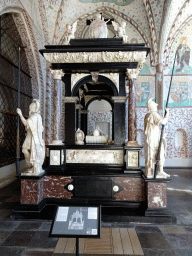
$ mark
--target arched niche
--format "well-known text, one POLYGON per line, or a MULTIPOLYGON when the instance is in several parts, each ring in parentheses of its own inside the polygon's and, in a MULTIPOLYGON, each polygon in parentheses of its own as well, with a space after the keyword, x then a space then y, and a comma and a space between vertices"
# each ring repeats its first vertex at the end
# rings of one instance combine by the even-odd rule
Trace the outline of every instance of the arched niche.
POLYGON ((108 100, 104 99, 99 100, 96 98, 90 102, 87 108, 88 112, 88 121, 87 126, 88 134, 92 132, 96 127, 98 125, 100 129, 108 138, 108 139, 112 139, 113 135, 112 134, 112 106, 109 102, 108 100))
POLYGON ((112 97, 118 96, 118 91, 117 87, 114 82, 107 77, 102 75, 98 75, 98 82, 93 82, 91 74, 82 78, 73 86, 71 94, 74 98, 76 96, 80 98, 79 103, 81 107, 81 110, 78 109, 77 112, 78 119, 76 128, 80 127, 86 135, 94 131, 96 125, 100 126, 101 130, 104 129, 105 134, 107 130, 107 135, 112 139, 114 134, 113 121, 113 111, 114 105, 112 101, 112 97), (94 110, 94 104, 98 109, 94 110), (83 96, 81 98, 81 92, 83 96), (109 126, 109 129, 106 127, 109 126))
POLYGON ((183 129, 177 129, 177 131, 175 133, 175 152, 178 158, 187 158, 188 156, 188 140, 187 138, 188 136, 185 130, 183 129))

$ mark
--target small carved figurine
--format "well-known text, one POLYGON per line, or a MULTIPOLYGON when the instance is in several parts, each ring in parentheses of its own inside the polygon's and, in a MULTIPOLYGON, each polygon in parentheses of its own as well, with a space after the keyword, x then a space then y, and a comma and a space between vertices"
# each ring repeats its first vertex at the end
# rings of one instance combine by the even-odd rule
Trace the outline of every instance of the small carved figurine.
MULTIPOLYGON (((167 123, 168 119, 168 115, 169 113, 167 108, 165 111, 166 113, 164 118, 159 115, 157 111, 157 108, 158 104, 157 104, 150 98, 147 102, 148 112, 145 116, 144 121, 145 143, 145 153, 146 157, 145 162, 145 174, 147 178, 153 178, 154 176, 154 171, 156 160, 156 155, 158 150, 160 135, 160 131, 159 127, 160 125, 164 125, 167 123)), ((166 178, 170 176, 163 171, 163 165, 165 160, 166 148, 166 143, 165 138, 163 138, 163 142, 161 146, 161 151, 160 155, 159 168, 157 176, 157 178, 166 178)))
POLYGON ((93 136, 101 136, 101 133, 99 129, 99 126, 97 125, 95 130, 93 132, 93 136))
POLYGON ((128 43, 128 35, 127 37, 125 29, 126 25, 126 22, 122 22, 120 26, 117 22, 112 21, 112 26, 113 24, 114 29, 117 33, 117 37, 122 37, 123 39, 123 41, 124 43, 128 43))
POLYGON ((67 45, 70 43, 70 40, 75 38, 75 35, 74 35, 76 31, 77 27, 77 21, 75 22, 71 25, 67 24, 66 27, 67 31, 66 29, 66 34, 64 38, 64 44, 67 45))
POLYGON ((89 30, 89 38, 107 38, 108 32, 107 26, 107 22, 105 22, 101 15, 102 14, 97 13, 95 16, 95 18, 90 25, 89 30))
POLYGON ((44 161, 45 155, 45 143, 42 137, 42 133, 44 129, 42 125, 42 119, 40 115, 40 103, 38 99, 34 99, 32 103, 30 104, 29 109, 29 118, 26 120, 23 116, 21 110, 17 107, 17 112, 20 117, 22 122, 24 125, 27 132, 27 134, 24 142, 22 147, 22 151, 25 157, 25 159, 27 163, 30 168, 27 173, 38 175, 42 172, 42 166, 44 161))
POLYGON ((78 145, 84 145, 84 140, 85 136, 83 131, 78 128, 75 134, 75 141, 77 142, 74 142, 78 145))

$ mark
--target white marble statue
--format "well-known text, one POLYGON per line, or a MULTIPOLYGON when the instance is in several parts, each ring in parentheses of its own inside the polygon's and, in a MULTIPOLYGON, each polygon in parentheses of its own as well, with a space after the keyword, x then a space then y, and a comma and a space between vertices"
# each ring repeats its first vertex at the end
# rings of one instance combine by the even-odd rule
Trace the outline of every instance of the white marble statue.
POLYGON ((77 27, 77 21, 72 24, 73 25, 67 24, 66 27, 66 33, 64 39, 64 45, 66 45, 70 44, 70 40, 75 38, 75 35, 74 35, 76 31, 77 27))
POLYGON ((75 134, 75 144, 80 145, 84 145, 84 140, 85 136, 83 131, 78 128, 75 134))
POLYGON ((104 18, 102 18, 101 14, 97 13, 95 16, 95 18, 90 25, 89 30, 89 38, 107 38, 108 32, 107 26, 107 22, 104 21, 104 18))
MULTIPOLYGON (((166 113, 164 118, 158 114, 157 108, 158 104, 157 104, 150 98, 147 102, 148 112, 145 116, 144 121, 145 144, 145 174, 147 178, 153 178, 154 176, 154 172, 156 160, 156 156, 158 149, 160 137, 160 131, 159 127, 160 125, 164 125, 167 123, 168 119, 168 113, 169 115, 168 109, 164 109, 166 113)), ((164 137, 163 138, 161 149, 159 165, 159 169, 157 173, 157 178, 166 178, 170 176, 163 171, 163 165, 165 160, 166 148, 166 141, 164 137)))
POLYGON ((126 43, 128 43, 128 35, 127 37, 125 29, 126 25, 126 22, 123 21, 120 25, 116 22, 112 21, 112 26, 113 24, 114 29, 117 33, 116 35, 117 37, 121 37, 123 38, 123 42, 126 43))
POLYGON ((30 168, 27 172, 33 175, 39 175, 42 171, 43 173, 42 166, 44 161, 45 155, 45 143, 42 137, 43 128, 42 123, 42 119, 40 115, 40 104, 39 100, 35 99, 34 99, 32 103, 30 104, 29 109, 29 118, 27 119, 24 118, 20 109, 18 108, 17 107, 17 112, 20 117, 22 122, 24 125, 27 132, 25 140, 22 147, 22 151, 25 157, 25 159, 27 163, 30 168))

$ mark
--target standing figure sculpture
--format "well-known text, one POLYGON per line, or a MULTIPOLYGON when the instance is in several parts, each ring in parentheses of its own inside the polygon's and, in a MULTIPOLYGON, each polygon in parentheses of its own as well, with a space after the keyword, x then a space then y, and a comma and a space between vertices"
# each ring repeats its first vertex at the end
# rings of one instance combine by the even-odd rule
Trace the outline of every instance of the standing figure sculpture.
POLYGON ((97 13, 95 16, 95 18, 90 25, 89 30, 89 38, 107 38, 108 33, 107 24, 108 21, 106 22, 105 23, 104 18, 102 18, 101 14, 97 13))
POLYGON ((128 35, 127 37, 125 29, 126 27, 126 22, 123 21, 120 25, 116 22, 112 21, 112 26, 113 24, 114 29, 117 33, 116 35, 117 37, 121 37, 123 38, 123 42, 126 43, 128 43, 128 35))
POLYGON ((75 38, 75 34, 77 27, 77 21, 75 22, 71 25, 70 24, 66 24, 66 33, 65 35, 63 44, 65 45, 69 45, 70 44, 70 40, 75 38))
MULTIPOLYGON (((157 108, 158 104, 157 104, 150 98, 147 102, 148 113, 145 115, 144 122, 145 144, 145 153, 146 157, 145 162, 145 174, 147 178, 153 178, 154 176, 155 165, 156 161, 156 157, 159 145, 160 135, 160 131, 159 127, 160 125, 164 125, 167 123, 168 119, 168 113, 169 115, 168 109, 164 109, 166 113, 164 118, 159 115, 157 111, 157 108)), ((160 154, 159 169, 157 174, 157 178, 166 178, 170 176, 163 171, 163 165, 165 160, 166 148, 166 141, 164 137, 163 137, 160 154)))
POLYGON ((35 175, 39 175, 42 171, 42 166, 44 161, 45 155, 45 143, 42 137, 43 128, 42 123, 42 119, 40 115, 40 104, 39 100, 35 99, 34 99, 32 103, 30 104, 29 109, 29 118, 27 119, 24 118, 20 109, 18 108, 17 107, 17 112, 20 117, 22 122, 24 125, 27 132, 25 140, 22 147, 22 151, 25 157, 25 159, 27 163, 30 168, 27 172, 35 175))

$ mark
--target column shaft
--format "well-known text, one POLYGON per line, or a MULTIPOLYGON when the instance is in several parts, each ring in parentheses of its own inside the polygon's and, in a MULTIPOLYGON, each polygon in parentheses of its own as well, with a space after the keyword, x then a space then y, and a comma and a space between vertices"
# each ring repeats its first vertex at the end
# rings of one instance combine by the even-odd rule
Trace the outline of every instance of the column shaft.
POLYGON ((52 86, 53 81, 50 67, 48 66, 47 65, 46 72, 46 104, 45 127, 45 141, 46 145, 50 144, 52 140, 52 121, 51 119, 52 115, 52 103, 51 105, 52 97, 52 90, 53 84, 52 86))
POLYGON ((65 102, 65 144, 68 145, 75 145, 75 141, 76 123, 76 104, 72 102, 71 103, 65 102))
POLYGON ((61 80, 64 75, 63 71, 61 70, 51 70, 52 75, 53 73, 54 85, 54 95, 53 114, 53 129, 54 133, 53 140, 52 144, 55 145, 62 144, 62 141, 60 136, 61 118, 61 109, 62 103, 61 99, 62 95, 62 82, 61 80))
POLYGON ((136 80, 134 79, 129 79, 129 95, 128 112, 128 142, 135 141, 136 141, 137 134, 136 133, 136 99, 135 86, 136 80))
POLYGON ((158 109, 161 110, 163 109, 163 65, 164 64, 160 63, 156 66, 156 97, 158 105, 158 109))
POLYGON ((61 111, 61 98, 62 90, 61 92, 62 87, 61 82, 62 84, 61 80, 57 79, 55 79, 54 82, 54 124, 53 122, 54 128, 54 140, 60 140, 60 127, 61 111))

